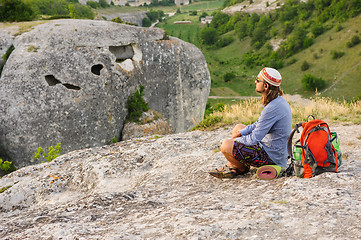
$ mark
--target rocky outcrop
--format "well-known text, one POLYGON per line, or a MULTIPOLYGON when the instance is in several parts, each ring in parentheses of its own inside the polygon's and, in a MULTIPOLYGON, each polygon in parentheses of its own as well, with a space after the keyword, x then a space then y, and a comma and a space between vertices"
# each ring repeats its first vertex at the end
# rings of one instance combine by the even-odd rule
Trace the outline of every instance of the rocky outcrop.
POLYGON ((295 177, 284 177, 273 180, 258 180, 255 175, 256 168, 247 174, 234 179, 216 179, 207 172, 227 163, 218 149, 223 139, 230 136, 231 128, 221 129, 211 132, 203 132, 199 131, 169 135, 156 139, 152 137, 120 142, 113 145, 75 151, 61 156, 49 163, 26 167, 0 179, 0 189, 6 189, 0 196, 0 239, 210 239, 307 239, 319 236, 323 239, 361 239, 361 200, 360 181, 361 162, 360 137, 361 125, 330 126, 332 131, 336 131, 340 138, 344 161, 338 173, 325 173, 310 179, 302 179, 295 177))
POLYGON ((64 153, 74 150, 109 144, 114 137, 120 139, 124 121, 127 114, 126 101, 142 84, 145 88, 144 97, 150 108, 160 113, 169 120, 176 133, 188 130, 198 121, 202 119, 210 87, 210 77, 205 60, 201 52, 193 45, 174 38, 168 38, 162 29, 149 29, 103 21, 81 20, 57 20, 37 26, 31 31, 16 37, 14 44, 15 48, 5 65, 0 80, 0 157, 13 162, 18 166, 34 164, 33 154, 40 145, 43 149, 61 142, 64 153))
MULTIPOLYGON (((89 1, 92 1, 99 2, 99 0, 79 0, 79 4, 80 3, 84 5, 89 1)), ((112 0, 104 0, 109 4, 111 4, 112 0)))
POLYGON ((104 14, 102 14, 102 17, 106 18, 107 20, 111 20, 118 17, 124 22, 128 22, 131 23, 139 25, 137 26, 142 26, 142 21, 144 18, 148 18, 146 14, 146 12, 132 12, 130 13, 116 13, 108 15, 104 14))
POLYGON ((275 1, 273 2, 265 0, 258 0, 256 1, 251 3, 251 1, 245 1, 225 8, 221 11, 227 14, 232 15, 236 13, 237 12, 245 12, 250 14, 255 13, 259 14, 266 13, 273 11, 276 9, 280 8, 283 4, 283 2, 281 1, 275 1))
POLYGON ((173 132, 172 128, 167 120, 163 118, 159 113, 150 110, 143 113, 139 123, 131 122, 125 123, 122 133, 122 140, 128 140, 130 139, 156 135, 155 137, 160 137, 157 135, 165 135, 170 134, 173 132))

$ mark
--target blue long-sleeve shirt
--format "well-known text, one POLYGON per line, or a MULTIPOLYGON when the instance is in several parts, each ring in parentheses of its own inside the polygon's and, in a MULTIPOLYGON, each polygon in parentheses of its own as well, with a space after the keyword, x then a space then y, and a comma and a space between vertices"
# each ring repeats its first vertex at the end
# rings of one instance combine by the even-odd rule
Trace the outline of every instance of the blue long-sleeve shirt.
POLYGON ((279 96, 265 106, 256 122, 239 131, 241 132, 241 137, 235 139, 235 141, 242 143, 248 146, 256 145, 258 143, 262 146, 274 163, 285 168, 287 165, 287 159, 288 155, 287 150, 287 141, 292 129, 292 113, 289 105, 283 97, 279 96))

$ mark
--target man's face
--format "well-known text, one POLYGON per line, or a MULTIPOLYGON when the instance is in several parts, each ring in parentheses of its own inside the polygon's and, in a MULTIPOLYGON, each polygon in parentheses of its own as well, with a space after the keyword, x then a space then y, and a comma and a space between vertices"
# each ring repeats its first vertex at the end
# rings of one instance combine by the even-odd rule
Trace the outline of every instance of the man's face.
POLYGON ((266 90, 266 86, 269 84, 267 83, 263 80, 264 79, 258 78, 255 80, 256 86, 256 92, 261 93, 262 93, 266 90))

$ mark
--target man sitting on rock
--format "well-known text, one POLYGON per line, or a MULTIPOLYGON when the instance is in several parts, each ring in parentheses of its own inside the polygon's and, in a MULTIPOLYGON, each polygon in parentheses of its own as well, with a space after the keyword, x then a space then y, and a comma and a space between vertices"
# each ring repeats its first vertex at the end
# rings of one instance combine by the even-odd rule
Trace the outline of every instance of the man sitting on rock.
POLYGON ((287 167, 287 141, 292 129, 292 115, 290 107, 286 100, 282 97, 283 93, 280 87, 282 79, 281 75, 276 69, 270 68, 263 68, 258 75, 255 81, 256 85, 256 92, 262 94, 261 102, 264 107, 257 121, 250 125, 246 126, 242 124, 237 124, 232 132, 232 138, 224 140, 221 146, 221 151, 229 162, 225 166, 210 172, 211 175, 218 178, 233 178, 238 175, 248 173, 250 166, 259 167, 266 165, 278 165, 282 167, 287 167))

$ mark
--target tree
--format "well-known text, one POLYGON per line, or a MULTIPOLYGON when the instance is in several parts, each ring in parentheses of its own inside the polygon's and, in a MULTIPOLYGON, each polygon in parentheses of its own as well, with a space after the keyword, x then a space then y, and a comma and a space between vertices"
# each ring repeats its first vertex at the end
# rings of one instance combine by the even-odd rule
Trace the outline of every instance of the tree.
POLYGON ((26 4, 21 0, 0 0, 0 21, 11 21, 9 22, 18 21, 30 21, 34 19, 35 18, 35 14, 30 6, 31 5, 26 4))
POLYGON ((311 29, 311 31, 315 37, 316 37, 320 35, 324 32, 324 28, 322 24, 314 24, 311 29))
POLYGON ((241 40, 247 36, 248 34, 247 27, 247 23, 244 21, 240 21, 242 22, 238 22, 235 26, 235 30, 239 39, 241 40))
POLYGON ((101 8, 105 8, 109 7, 109 4, 104 0, 99 0, 99 4, 101 8))
POLYGON ((206 27, 202 29, 201 34, 201 38, 204 44, 211 45, 215 43, 218 39, 218 33, 216 29, 212 27, 206 27))
POLYGON ((68 9, 69 7, 69 14, 71 18, 76 19, 94 19, 94 14, 90 7, 81 5, 82 4, 69 4, 68 9))
POLYGON ((204 18, 209 15, 205 12, 201 12, 203 13, 199 16, 199 21, 201 21, 201 18, 204 18))
POLYGON ((94 1, 87 1, 86 4, 90 6, 92 8, 96 9, 98 6, 99 5, 98 2, 94 1))
POLYGON ((301 70, 304 71, 308 70, 310 66, 310 64, 306 61, 304 61, 301 66, 301 70))
POLYGON ((222 34, 226 32, 227 31, 226 24, 229 20, 230 17, 226 14, 220 11, 218 11, 213 17, 211 24, 210 22, 210 27, 217 29, 219 34, 222 34))
POLYGON ((155 22, 157 20, 161 20, 163 16, 164 17, 165 16, 164 12, 161 10, 155 10, 151 9, 151 10, 146 13, 146 14, 151 22, 155 22))
MULTIPOLYGON (((67 0, 26 0, 27 3, 31 4, 31 6, 39 13, 37 14, 48 15, 68 15, 69 11, 68 7, 69 3, 67 0)), ((99 3, 95 2, 96 6, 97 5, 99 3)), ((78 3, 73 3, 76 4, 80 4, 78 3)))
POLYGON ((308 91, 314 91, 323 89, 326 85, 326 83, 322 78, 318 78, 310 74, 305 74, 301 81, 302 85, 303 88, 308 91))
POLYGON ((148 18, 143 18, 142 21, 142 26, 145 27, 150 27, 152 23, 148 18))

